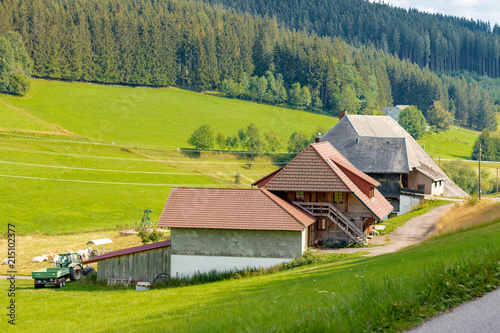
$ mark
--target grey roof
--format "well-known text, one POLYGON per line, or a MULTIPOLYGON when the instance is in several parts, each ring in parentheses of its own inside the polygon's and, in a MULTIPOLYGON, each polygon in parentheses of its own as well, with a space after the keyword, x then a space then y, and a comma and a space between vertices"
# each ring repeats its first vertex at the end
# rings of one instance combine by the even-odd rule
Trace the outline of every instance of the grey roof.
POLYGON ((343 150, 345 155, 351 163, 359 169, 366 173, 387 173, 387 170, 391 170, 392 173, 407 173, 411 170, 407 156, 407 147, 405 138, 390 138, 368 137, 358 137, 347 140, 337 140, 337 142, 342 143, 342 147, 335 147, 339 150, 343 150))
POLYGON ((341 121, 322 136, 321 141, 328 141, 361 171, 369 173, 407 173, 415 168, 434 180, 446 179, 444 196, 465 197, 466 193, 453 183, 409 133, 400 126, 393 118, 386 116, 373 116, 347 115, 341 121), (384 141, 390 143, 384 145, 384 141))
POLYGON ((441 174, 435 170, 423 164, 416 168, 416 170, 417 170, 426 176, 434 181, 445 180, 446 180, 447 177, 445 175, 441 174))
POLYGON ((390 107, 382 107, 381 112, 385 114, 386 115, 387 115, 395 108, 392 106, 388 106, 390 107))
POLYGON ((409 106, 407 105, 398 105, 392 109, 387 115, 392 118, 396 121, 400 120, 399 119, 399 116, 402 110, 406 109, 409 106))

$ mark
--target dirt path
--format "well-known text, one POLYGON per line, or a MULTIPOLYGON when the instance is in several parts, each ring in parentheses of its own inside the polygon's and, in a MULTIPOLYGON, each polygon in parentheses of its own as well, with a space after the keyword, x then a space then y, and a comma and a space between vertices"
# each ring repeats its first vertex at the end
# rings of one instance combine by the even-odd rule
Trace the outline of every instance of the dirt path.
POLYGON ((427 236, 434 228, 435 223, 452 208, 454 204, 450 204, 438 207, 420 216, 415 217, 402 226, 398 227, 391 235, 382 235, 374 237, 369 243, 375 245, 384 243, 386 238, 389 236, 390 240, 388 244, 376 247, 368 248, 354 248, 332 249, 320 249, 320 252, 327 253, 343 253, 370 252, 364 256, 375 256, 383 254, 395 252, 406 247, 416 244, 424 240, 427 236))

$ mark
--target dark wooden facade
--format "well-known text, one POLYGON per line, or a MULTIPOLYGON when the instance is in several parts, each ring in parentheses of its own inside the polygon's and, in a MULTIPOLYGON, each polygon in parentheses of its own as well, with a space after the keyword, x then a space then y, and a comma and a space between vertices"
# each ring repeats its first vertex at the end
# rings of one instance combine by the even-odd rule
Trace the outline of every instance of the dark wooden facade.
MULTIPOLYGON (((286 192, 275 193, 291 202, 330 203, 339 211, 348 218, 360 229, 367 235, 372 231, 374 227, 375 219, 372 214, 352 193, 340 192, 311 192, 290 191, 286 192)), ((348 242, 353 241, 336 223, 326 216, 318 216, 316 222, 309 227, 309 246, 324 242, 330 238, 338 241, 342 240, 348 242)), ((369 194, 369 187, 366 189, 369 194)))

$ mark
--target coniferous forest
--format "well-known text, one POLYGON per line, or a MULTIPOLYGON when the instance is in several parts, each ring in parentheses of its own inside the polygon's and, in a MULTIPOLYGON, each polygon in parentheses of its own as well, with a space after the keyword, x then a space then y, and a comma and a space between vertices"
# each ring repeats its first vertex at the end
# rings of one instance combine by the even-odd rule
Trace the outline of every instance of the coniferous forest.
MULTIPOLYGON (((349 45, 342 38, 350 42, 355 41, 340 34, 341 38, 315 32, 316 28, 293 30, 287 28, 279 19, 239 12, 234 9, 226 9, 201 2, 182 0, 0 0, 0 36, 10 31, 17 31, 23 38, 28 55, 33 59, 33 77, 115 84, 140 85, 157 87, 175 85, 197 91, 218 90, 229 97, 322 110, 336 115, 340 109, 354 113, 370 113, 384 106, 395 104, 416 105, 425 115, 436 100, 461 123, 479 129, 496 129, 495 102, 488 90, 473 80, 467 81, 459 76, 439 76, 412 59, 400 59, 374 42, 362 45, 363 39, 349 45)), ((479 23, 468 27, 464 20, 461 26, 443 18, 436 21, 462 29, 468 29, 472 34, 499 38, 496 34, 487 32, 479 23)), ((429 61, 423 64, 433 68, 432 54, 429 54, 429 61)), ((348 16, 350 6, 342 11, 348 16)), ((479 59, 472 57, 474 65, 479 59)))
POLYGON ((239 0, 205 0, 210 3, 217 4, 264 16, 276 17, 279 23, 291 29, 314 32, 321 36, 337 36, 349 43, 360 45, 372 45, 387 52, 395 54, 401 59, 408 59, 422 68, 426 66, 436 72, 465 70, 492 77, 500 77, 500 26, 495 24, 492 28, 489 23, 439 14, 428 14, 412 9, 408 10, 379 3, 372 3, 365 0, 257 0, 253 1, 239 0))

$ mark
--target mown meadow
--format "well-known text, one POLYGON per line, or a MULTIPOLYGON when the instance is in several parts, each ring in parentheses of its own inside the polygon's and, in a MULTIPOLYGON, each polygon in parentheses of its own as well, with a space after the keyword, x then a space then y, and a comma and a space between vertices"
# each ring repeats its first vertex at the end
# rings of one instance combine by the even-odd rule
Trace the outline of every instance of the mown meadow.
POLYGON ((24 117, 28 113, 33 117, 61 127, 68 131, 84 137, 93 142, 103 142, 121 145, 155 146, 165 148, 186 148, 188 139, 194 130, 202 124, 210 124, 215 133, 222 132, 225 136, 235 136, 238 130, 253 122, 260 130, 262 134, 268 131, 276 131, 284 144, 281 151, 286 151, 286 142, 292 133, 301 131, 309 135, 315 132, 319 126, 330 128, 336 123, 336 119, 306 112, 230 99, 173 88, 155 88, 116 86, 108 86, 86 83, 75 83, 56 81, 34 80, 32 89, 26 97, 0 96, 4 106, 0 106, 0 129, 11 129, 32 130, 31 126, 26 119, 20 123, 21 127, 11 128, 14 126, 2 116, 10 111, 11 116, 17 110, 17 116, 24 117), (4 110, 10 106, 12 110, 4 110))
POLYGON ((153 208, 153 219, 157 220, 172 186, 246 186, 280 166, 267 157, 259 157, 252 159, 232 153, 222 154, 217 151, 200 154, 189 150, 187 139, 200 124, 210 124, 216 133, 220 131, 227 135, 236 135, 238 128, 242 128, 253 122, 263 131, 276 130, 282 139, 282 150, 286 151, 286 141, 293 131, 302 131, 310 136, 320 126, 329 128, 337 121, 333 118, 305 112, 216 97, 172 88, 151 89, 39 80, 34 80, 32 90, 26 97, 0 96, 0 177, 2 184, 0 195, 4 208, 2 217, 15 223, 19 234, 61 234, 124 227, 139 221, 144 209, 153 208))
POLYGON ((447 132, 429 132, 422 137, 418 142, 423 145, 426 152, 435 159, 441 158, 442 159, 449 159, 470 160, 474 144, 480 133, 476 131, 471 130, 455 126, 452 126, 447 132))
MULTIPOLYGON (((49 288, 34 290, 31 281, 19 280, 17 293, 18 315, 17 330, 26 331, 36 326, 38 332, 47 332, 62 326, 69 330, 81 330, 81 318, 85 318, 85 331, 151 332, 156 331, 207 332, 224 331, 302 331, 307 332, 330 331, 397 331, 407 329, 436 314, 460 302, 474 298, 498 285, 498 262, 500 258, 500 220, 484 222, 468 230, 434 237, 420 244, 398 252, 377 257, 341 256, 331 255, 329 263, 311 265, 274 274, 225 281, 189 287, 160 289, 143 292, 123 288, 109 289, 81 283, 72 283, 59 290, 49 288), (64 298, 64 304, 54 314, 54 306, 64 298)), ((499 211, 498 203, 487 208, 499 211)))

